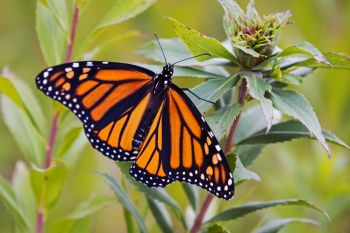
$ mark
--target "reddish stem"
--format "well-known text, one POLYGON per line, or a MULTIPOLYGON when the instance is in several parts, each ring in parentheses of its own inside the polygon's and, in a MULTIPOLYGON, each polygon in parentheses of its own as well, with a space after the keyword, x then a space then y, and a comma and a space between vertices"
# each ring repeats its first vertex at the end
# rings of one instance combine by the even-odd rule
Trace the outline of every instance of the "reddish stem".
MULTIPOLYGON (((209 194, 208 194, 205 200, 202 205, 202 206, 197 215, 194 223, 190 231, 190 233, 195 233, 199 232, 200 229, 205 215, 210 205, 213 200, 213 196, 209 194)), ((232 124, 230 128, 229 134, 227 138, 226 145, 224 151, 225 155, 230 152, 231 148, 232 148, 235 134, 240 117, 240 113, 236 118, 232 124)), ((238 103, 239 103, 244 106, 244 99, 246 95, 247 87, 246 81, 244 79, 239 89, 238 99, 238 103)))
POLYGON ((43 212, 39 210, 37 217, 36 233, 43 233, 43 212))
POLYGON ((75 39, 77 24, 78 23, 79 9, 77 5, 76 5, 74 9, 73 20, 70 35, 70 37, 67 49, 66 57, 65 62, 67 63, 71 61, 72 53, 75 39))
POLYGON ((53 117, 52 122, 50 133, 50 135, 48 145, 46 152, 45 161, 45 168, 49 168, 51 164, 52 159, 52 155, 54 146, 56 139, 57 134, 58 122, 59 113, 57 112, 56 112, 53 117))
MULTIPOLYGON (((45 168, 49 168, 51 164, 52 160, 53 149, 55 144, 58 128, 58 124, 59 112, 55 112, 52 121, 49 139, 48 145, 45 156, 45 168)), ((65 61, 67 63, 71 61, 72 54, 76 31, 78 21, 79 9, 77 5, 76 5, 74 9, 73 20, 70 35, 70 37, 67 49, 65 61)), ((44 211, 43 213, 44 206, 40 204, 37 216, 36 233, 43 233, 44 225, 44 211)))

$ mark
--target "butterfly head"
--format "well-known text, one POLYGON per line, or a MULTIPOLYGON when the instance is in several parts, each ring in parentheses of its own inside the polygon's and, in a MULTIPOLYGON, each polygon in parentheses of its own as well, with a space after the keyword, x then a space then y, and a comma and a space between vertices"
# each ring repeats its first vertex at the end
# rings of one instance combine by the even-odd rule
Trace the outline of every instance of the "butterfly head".
POLYGON ((161 78, 162 77, 164 81, 168 81, 171 80, 174 72, 174 65, 169 63, 167 63, 163 68, 162 72, 160 74, 161 78))

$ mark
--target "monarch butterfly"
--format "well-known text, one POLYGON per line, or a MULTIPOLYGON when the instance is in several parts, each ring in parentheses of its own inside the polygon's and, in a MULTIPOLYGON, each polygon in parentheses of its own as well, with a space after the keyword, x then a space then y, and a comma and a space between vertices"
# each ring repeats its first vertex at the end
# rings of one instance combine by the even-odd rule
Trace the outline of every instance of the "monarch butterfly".
POLYGON ((171 82, 175 64, 169 64, 164 56, 166 64, 158 75, 149 70, 135 65, 102 61, 85 61, 62 64, 45 69, 36 77, 36 85, 43 93, 66 106, 83 122, 86 135, 93 147, 109 158, 120 161, 133 161, 129 173, 138 181, 143 183, 149 187, 164 187, 175 181, 185 182, 197 185, 205 189, 219 198, 228 199, 232 198, 234 191, 233 175, 229 167, 224 154, 217 140, 202 115, 181 88, 171 82))

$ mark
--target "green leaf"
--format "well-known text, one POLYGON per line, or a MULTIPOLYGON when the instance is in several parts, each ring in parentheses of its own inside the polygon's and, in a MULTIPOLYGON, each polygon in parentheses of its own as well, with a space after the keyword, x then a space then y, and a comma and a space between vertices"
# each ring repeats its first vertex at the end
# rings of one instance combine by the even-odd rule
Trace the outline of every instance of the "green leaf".
MULTIPOLYGON (((173 77, 195 77, 207 79, 219 79, 226 78, 226 77, 218 75, 218 74, 206 71, 199 69, 188 67, 175 67, 173 77)), ((156 65, 152 65, 136 63, 136 65, 149 69, 155 72, 155 73, 159 73, 162 70, 163 66, 156 65)))
MULTIPOLYGON (((288 141, 299 138, 305 138, 316 139, 307 129, 301 122, 292 120, 274 124, 267 135, 264 130, 259 131, 240 141, 238 144, 264 144, 281 142, 288 141)), ((323 134, 325 138, 328 142, 336 144, 345 148, 350 149, 350 147, 344 142, 331 133, 323 130, 323 134)))
MULTIPOLYGON (((80 203, 79 205, 72 210, 70 212, 66 217, 53 221, 49 228, 49 233, 73 232, 77 229, 86 228, 85 224, 82 225, 88 217, 100 210, 116 202, 115 197, 102 195, 98 195, 90 197, 90 199, 80 203)), ((81 232, 86 232, 85 230, 81 232)))
MULTIPOLYGON (((203 99, 215 102, 229 90, 234 86, 237 84, 238 78, 237 76, 231 76, 231 77, 223 79, 215 79, 209 80, 206 82, 202 83, 191 90, 203 99)), ((202 100, 200 100, 196 97, 191 94, 192 93, 187 93, 195 105, 199 110, 202 113, 206 112, 212 105, 212 104, 202 100)))
POLYGON ((247 14, 246 15, 248 19, 260 19, 259 15, 255 8, 254 4, 254 0, 250 0, 247 6, 247 11, 246 9, 247 14))
POLYGON ((59 1, 55 0, 40 0, 43 4, 47 6, 53 15, 55 19, 58 24, 63 30, 65 33, 67 38, 68 38, 69 32, 69 23, 68 10, 67 6, 66 1, 60 0, 59 1))
POLYGON ((264 145, 236 145, 235 148, 234 152, 240 159, 244 167, 247 167, 251 165, 252 163, 258 156, 262 151, 262 150, 264 147, 264 145))
POLYGON ((298 199, 286 199, 282 200, 278 200, 263 202, 253 202, 229 209, 220 213, 214 217, 207 221, 207 223, 209 223, 221 221, 227 221, 236 219, 257 211, 263 209, 278 206, 301 206, 309 208, 321 213, 322 214, 330 221, 330 219, 327 213, 315 206, 304 200, 298 199))
POLYGON ((153 215, 156 220, 157 224, 161 228, 162 232, 166 233, 170 232, 169 233, 175 232, 173 230, 173 226, 171 218, 164 204, 156 200, 155 200, 148 198, 147 199, 148 205, 151 210, 153 215))
POLYGON ((242 108, 240 104, 237 103, 232 105, 223 107, 217 111, 205 117, 208 124, 213 131, 216 138, 220 141, 228 132, 232 123, 237 117, 241 111, 242 108))
POLYGON ((286 73, 288 74, 284 74, 282 75, 282 79, 281 81, 287 84, 294 85, 296 85, 297 86, 302 84, 303 80, 303 78, 301 76, 293 74, 294 73, 286 73))
POLYGON ((245 47, 240 45, 234 45, 234 48, 241 50, 244 53, 250 55, 256 58, 258 58, 262 56, 262 55, 255 51, 255 50, 248 48, 245 47))
POLYGON ((33 124, 30 118, 26 113, 22 111, 9 99, 5 96, 2 96, 1 101, 1 106, 3 115, 3 119, 20 149, 22 153, 27 160, 36 164, 40 164, 43 160, 43 156, 45 149, 45 142, 42 136, 37 130, 33 124))
MULTIPOLYGON (((166 56, 167 62, 172 64, 182 59, 193 56, 189 52, 184 44, 180 39, 176 38, 169 39, 158 39, 163 48, 166 56)), ((164 58, 160 48, 159 49, 158 41, 154 40, 145 44, 141 47, 136 50, 137 53, 145 57, 153 60, 157 62, 164 63, 164 58)), ((194 59, 189 60, 185 61, 178 64, 180 66, 191 66, 198 65, 202 64, 194 59)))
POLYGON ((230 233, 229 231, 222 226, 217 224, 213 224, 215 225, 210 226, 208 229, 207 233, 230 233))
POLYGON ((312 106, 310 104, 304 97, 304 96, 294 91, 288 91, 274 88, 271 93, 271 99, 275 108, 284 113, 298 120, 304 124, 308 129, 316 138, 326 150, 330 157, 330 150, 328 146, 322 133, 321 127, 317 117, 313 110, 312 106))
POLYGON ((134 17, 139 14, 143 12, 156 2, 156 0, 118 0, 113 3, 115 4, 110 8, 110 9, 103 19, 99 24, 98 28, 101 28, 117 24, 126 20, 134 17))
POLYGON ((63 62, 64 58, 67 39, 64 32, 60 26, 55 19, 54 15, 41 1, 37 1, 36 18, 36 29, 40 44, 41 49, 46 62, 50 66, 61 63, 63 62))
POLYGON ((270 129, 272 125, 273 117, 273 110, 272 101, 266 98, 265 97, 265 93, 271 91, 271 85, 264 80, 261 73, 253 72, 241 72, 241 76, 247 81, 247 88, 249 93, 251 97, 259 101, 264 114, 267 125, 266 131, 267 133, 270 129))
POLYGON ((235 63, 235 58, 232 53, 229 52, 220 42, 213 38, 204 35, 193 29, 188 27, 176 20, 172 18, 168 18, 172 23, 173 26, 176 33, 183 41, 192 54, 196 55, 204 53, 208 53, 212 56, 202 56, 197 58, 198 61, 202 61, 217 57, 218 58, 224 58, 231 61, 235 63))
POLYGON ((256 173, 249 170, 244 167, 239 157, 233 153, 232 153, 227 156, 227 158, 229 163, 230 163, 231 165, 233 160, 235 164, 234 173, 234 181, 236 185, 237 185, 244 182, 249 180, 260 181, 260 178, 256 173))
POLYGON ((17 222, 27 229, 29 229, 29 221, 20 207, 16 199, 16 195, 14 191, 8 182, 1 176, 0 177, 0 198, 9 211, 14 217, 16 221, 17 222))
MULTIPOLYGON (((327 60, 331 65, 332 68, 339 69, 343 69, 350 70, 350 56, 347 54, 340 53, 328 52, 329 53, 325 53, 324 55, 327 60)), ((301 66, 316 68, 330 68, 330 66, 326 64, 317 62, 313 59, 307 59, 296 64, 296 65, 301 66)))
POLYGON ((331 64, 329 62, 319 50, 310 43, 308 42, 304 42, 298 45, 292 46, 291 46, 283 50, 278 56, 278 57, 282 57, 291 55, 296 54, 303 54, 313 58, 316 62, 325 64, 329 66, 331 66, 331 64))
POLYGON ((74 144, 77 138, 81 135, 82 131, 82 127, 78 126, 80 127, 75 127, 70 129, 70 131, 66 134, 64 136, 64 140, 63 142, 59 144, 58 156, 60 158, 64 157, 65 155, 74 144))
POLYGON ((150 6, 156 2, 156 0, 115 0, 114 3, 110 8, 109 12, 105 14, 104 18, 101 21, 98 25, 92 32, 90 36, 89 35, 87 40, 93 39, 103 31, 110 27, 134 17, 148 9, 150 6))
POLYGON ((320 224, 317 222, 311 219, 301 218, 287 218, 283 219, 273 219, 264 224, 264 225, 254 232, 257 233, 275 233, 279 232, 282 228, 291 223, 306 223, 315 225, 319 226, 320 224))
POLYGON ((103 38, 105 40, 99 41, 96 46, 93 42, 95 41, 93 41, 85 40, 85 41, 82 46, 80 46, 78 51, 77 53, 77 57, 83 57, 84 60, 96 60, 96 58, 99 54, 103 54, 104 51, 110 50, 110 46, 117 44, 121 44, 129 39, 133 37, 137 37, 141 36, 141 33, 137 31, 131 30, 133 31, 127 31, 122 34, 114 35, 116 33, 112 33, 114 34, 107 37, 103 38), (90 49, 93 45, 95 46, 94 48, 90 49))
POLYGON ((43 201, 45 204, 45 206, 52 206, 57 200, 60 194, 67 176, 67 170, 64 164, 56 160, 48 169, 44 169, 38 168, 34 164, 30 172, 32 186, 37 199, 43 201))
POLYGON ((11 80, 3 76, 0 76, 0 92, 5 95, 15 103, 17 107, 23 110, 25 110, 24 104, 16 88, 12 82, 11 81, 11 80))
POLYGON ((93 214, 102 209, 115 203, 116 202, 114 197, 110 196, 102 195, 95 195, 97 196, 92 196, 88 201, 82 202, 66 217, 64 218, 74 220, 81 219, 93 214))
POLYGON ((123 174, 127 174, 125 176, 131 184, 137 188, 137 190, 144 193, 146 197, 154 199, 166 204, 174 210, 174 212, 181 222, 185 228, 187 228, 186 221, 183 215, 182 210, 176 201, 170 196, 168 194, 163 188, 149 188, 147 187, 143 184, 134 180, 129 174, 129 170, 131 165, 131 163, 123 162, 125 163, 117 163, 123 174))
POLYGON ((42 133, 45 133, 47 129, 47 124, 46 119, 43 112, 40 104, 33 92, 31 88, 22 80, 16 77, 12 74, 11 73, 10 78, 23 102, 25 106, 25 108, 29 115, 31 120, 34 124, 37 129, 42 133))
MULTIPOLYGON (((18 205, 21 210, 22 208, 24 214, 28 220, 29 226, 29 232, 34 232, 36 219, 37 219, 37 203, 30 181, 30 176, 29 171, 26 165, 23 161, 20 160, 16 162, 14 171, 12 177, 12 185, 16 200, 18 205)), ((23 229, 23 232, 28 232, 23 229)))
POLYGON ((241 22, 241 21, 245 16, 244 12, 243 11, 239 5, 233 0, 219 0, 220 3, 224 10, 225 14, 223 20, 224 29, 228 37, 230 38, 234 35, 235 27, 236 27, 235 22, 241 22))
POLYGON ((234 144, 236 144, 244 138, 245 138, 254 133, 266 127, 266 123, 262 110, 260 106, 252 106, 242 113, 240 119, 239 123, 237 127, 234 139, 234 144))
POLYGON ((138 228, 133 217, 130 213, 129 211, 124 208, 123 207, 123 212, 126 224, 127 230, 128 233, 135 233, 139 232, 138 229, 138 228))
POLYGON ((181 184, 192 207, 194 211, 197 210, 198 202, 199 195, 197 187, 193 185, 186 183, 181 183, 181 184))
POLYGON ((97 174, 101 176, 104 180, 111 188, 118 199, 125 209, 127 209, 133 216, 139 227, 142 232, 147 232, 147 230, 143 220, 138 210, 133 202, 125 191, 113 177, 105 173, 98 172, 97 174))

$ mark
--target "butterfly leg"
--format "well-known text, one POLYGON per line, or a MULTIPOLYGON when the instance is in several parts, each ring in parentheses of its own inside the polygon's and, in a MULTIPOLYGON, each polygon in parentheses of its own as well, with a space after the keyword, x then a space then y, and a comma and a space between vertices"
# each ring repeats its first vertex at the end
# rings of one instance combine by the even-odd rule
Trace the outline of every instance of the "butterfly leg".
POLYGON ((192 91, 188 88, 180 88, 184 91, 187 91, 191 93, 193 95, 199 99, 209 103, 214 104, 214 102, 204 99, 199 96, 192 91))

